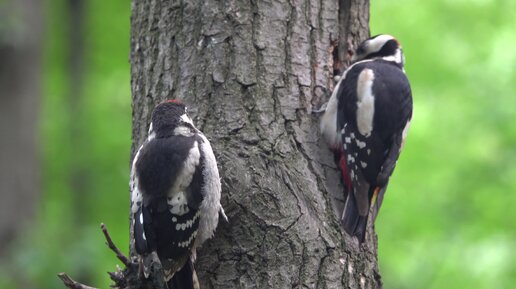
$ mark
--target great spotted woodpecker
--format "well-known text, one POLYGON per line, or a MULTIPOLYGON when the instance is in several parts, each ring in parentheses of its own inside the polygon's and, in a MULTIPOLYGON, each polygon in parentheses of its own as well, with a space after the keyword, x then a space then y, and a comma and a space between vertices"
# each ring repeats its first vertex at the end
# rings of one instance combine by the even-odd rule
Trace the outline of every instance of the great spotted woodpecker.
POLYGON ((333 150, 339 165, 347 192, 341 222, 347 233, 358 238, 361 243, 364 239, 370 210, 374 221, 381 205, 389 179, 394 169, 407 135, 412 115, 412 98, 410 85, 404 71, 404 58, 400 44, 395 38, 389 35, 378 35, 362 42, 353 56, 351 65, 344 71, 331 96, 321 120, 321 132, 333 150))
POLYGON ((221 185, 215 157, 208 139, 194 125, 187 113, 187 107, 181 101, 171 100, 157 105, 153 111, 147 139, 138 150, 133 160, 130 183, 135 247, 144 273, 148 274, 144 259, 155 251, 163 268, 168 288, 199 288, 193 264, 196 254, 196 249, 206 240, 212 237, 217 226, 220 212, 227 220, 220 202, 221 185))

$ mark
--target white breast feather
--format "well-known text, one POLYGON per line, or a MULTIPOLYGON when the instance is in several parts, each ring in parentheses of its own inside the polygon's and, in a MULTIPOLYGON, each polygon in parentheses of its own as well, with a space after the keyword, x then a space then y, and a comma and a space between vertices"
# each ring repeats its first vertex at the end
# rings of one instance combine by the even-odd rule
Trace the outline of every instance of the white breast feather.
POLYGON ((183 126, 180 125, 174 129, 174 135, 179 135, 187 137, 190 137, 194 135, 194 134, 189 127, 183 126))

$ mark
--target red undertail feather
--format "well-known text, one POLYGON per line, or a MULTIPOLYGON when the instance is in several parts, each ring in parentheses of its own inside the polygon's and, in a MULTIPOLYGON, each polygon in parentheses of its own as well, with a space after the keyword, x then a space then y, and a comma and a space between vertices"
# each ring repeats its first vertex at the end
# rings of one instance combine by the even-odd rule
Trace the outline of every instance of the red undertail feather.
POLYGON ((352 183, 351 179, 349 175, 349 171, 347 167, 347 161, 346 156, 342 151, 340 154, 339 165, 344 182, 344 184, 346 187, 348 192, 351 192, 352 187, 352 183))
POLYGON ((377 200, 379 192, 381 188, 380 187, 376 187, 373 194, 371 201, 371 205, 370 205, 371 207, 374 206, 377 200))

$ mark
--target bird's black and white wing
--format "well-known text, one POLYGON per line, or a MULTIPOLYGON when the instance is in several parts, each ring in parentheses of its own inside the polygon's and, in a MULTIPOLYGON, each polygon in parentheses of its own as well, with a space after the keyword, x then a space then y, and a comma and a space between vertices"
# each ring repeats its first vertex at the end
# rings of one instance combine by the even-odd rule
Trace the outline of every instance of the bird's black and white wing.
POLYGON ((400 153, 402 143, 408 127, 412 113, 412 100, 408 81, 401 69, 395 65, 381 60, 375 61, 366 61, 356 64, 347 72, 345 81, 339 86, 339 107, 337 115, 338 126, 341 130, 341 140, 351 183, 352 191, 346 202, 343 217, 344 228, 363 239, 368 216, 371 206, 375 205, 373 216, 377 214, 386 187, 400 153))

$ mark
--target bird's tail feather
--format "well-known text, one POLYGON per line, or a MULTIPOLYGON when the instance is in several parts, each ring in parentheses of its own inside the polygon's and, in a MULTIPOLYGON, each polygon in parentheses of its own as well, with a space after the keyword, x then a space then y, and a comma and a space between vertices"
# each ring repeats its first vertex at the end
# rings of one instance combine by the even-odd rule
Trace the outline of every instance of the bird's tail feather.
POLYGON ((167 282, 168 289, 199 289, 199 284, 197 279, 197 275, 194 268, 193 264, 190 258, 188 260, 182 268, 182 269, 175 273, 173 277, 167 282))
POLYGON ((354 196, 351 191, 347 196, 345 205, 343 211, 341 221, 345 231, 352 236, 356 236, 360 242, 364 242, 367 225, 368 216, 360 216, 358 210, 356 201, 354 196))

